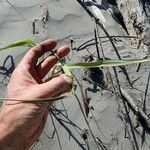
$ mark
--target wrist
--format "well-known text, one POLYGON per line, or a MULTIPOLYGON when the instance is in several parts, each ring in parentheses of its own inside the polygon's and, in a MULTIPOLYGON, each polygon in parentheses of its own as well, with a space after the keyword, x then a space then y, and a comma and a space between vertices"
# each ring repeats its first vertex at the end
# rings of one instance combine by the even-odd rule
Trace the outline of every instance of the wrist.
POLYGON ((0 112, 0 146, 1 150, 25 150, 24 143, 19 133, 15 127, 14 125, 15 123, 15 119, 14 119, 14 123, 12 123, 13 120, 10 120, 6 118, 10 118, 8 114, 12 115, 8 112, 3 110, 1 111, 0 112))

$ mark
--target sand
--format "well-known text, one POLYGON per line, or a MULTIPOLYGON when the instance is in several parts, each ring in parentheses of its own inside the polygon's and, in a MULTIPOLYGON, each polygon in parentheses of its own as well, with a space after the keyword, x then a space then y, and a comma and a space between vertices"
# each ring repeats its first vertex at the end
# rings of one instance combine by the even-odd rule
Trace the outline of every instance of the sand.
MULTIPOLYGON (((78 48, 85 42, 94 38, 94 24, 91 19, 87 14, 75 0, 51 0, 47 1, 39 0, 9 0, 13 7, 9 5, 6 1, 0 1, 0 46, 16 41, 27 38, 32 38, 36 43, 52 37, 58 41, 58 47, 59 47, 65 44, 70 44, 70 39, 75 41, 73 45, 80 51, 73 50, 68 57, 67 62, 78 62, 82 60, 85 55, 88 55, 87 49, 92 53, 96 52, 95 44, 91 44, 84 49, 79 50, 78 48), (49 10, 49 19, 44 25, 42 21, 45 10, 49 10), (33 35, 33 22, 37 19, 35 23, 35 32, 33 35)), ((87 96, 91 99, 89 105, 92 108, 89 113, 87 120, 88 120, 93 133, 96 139, 100 139, 99 144, 104 143, 101 149, 108 150, 133 150, 132 142, 133 140, 133 134, 129 140, 129 135, 125 139, 125 125, 122 120, 126 120, 127 116, 122 114, 119 110, 121 109, 124 113, 124 108, 121 100, 115 96, 115 95, 112 91, 111 85, 108 84, 108 89, 103 90, 99 87, 97 92, 93 92, 93 85, 82 79, 83 75, 83 70, 74 70, 74 73, 83 85, 83 89, 87 91, 87 96), (121 104, 119 108, 118 102, 121 104)), ((34 145, 33 150, 61 150, 56 133, 58 133, 59 139, 63 150, 78 150, 82 149, 77 143, 54 117, 52 120, 50 114, 46 126, 38 142, 34 145), (57 132, 54 132, 53 119, 57 132), (50 139, 51 138, 54 133, 54 137, 50 139)), ((82 145, 87 150, 97 150, 97 147, 91 135, 84 119, 77 101, 73 95, 69 94, 69 97, 64 100, 56 103, 55 105, 57 109, 62 110, 61 112, 66 115, 66 112, 71 121, 83 130, 87 130, 87 139, 84 141, 81 137, 82 132, 74 126, 63 122, 68 128, 74 136, 82 145), (88 142, 89 148, 84 145, 88 142)), ((4 97, 7 84, 13 70, 24 55, 28 48, 24 47, 19 47, 0 52, 0 63, 2 75, 0 75, 0 91, 1 97, 4 97), (8 69, 8 72, 3 71, 4 67, 8 69), (5 58, 8 58, 6 64, 4 65, 5 58)), ((135 89, 131 89, 125 79, 125 76, 120 72, 120 82, 123 88, 127 90, 132 96, 135 102, 137 102, 140 106, 145 90, 149 69, 149 63, 147 64, 143 64, 139 72, 136 73, 137 65, 128 66, 126 67, 132 81, 133 81, 140 77, 134 84, 135 89)), ((146 56, 148 52, 141 46, 139 50, 131 48, 130 43, 127 39, 122 39, 122 41, 117 42, 116 45, 120 53, 123 58, 142 58, 146 56)), ((111 35, 125 35, 125 32, 121 28, 108 14, 104 9, 103 11, 104 16, 110 21, 105 26, 111 35)), ((134 132, 140 150, 150 150, 150 145, 149 141, 150 136, 146 133, 146 139, 142 148, 141 145, 141 127, 138 127, 134 132)), ((111 45, 106 39, 102 39, 105 56, 112 59, 117 57, 111 45)), ((150 96, 149 94, 150 90, 148 90, 147 103, 147 113, 150 113, 150 96)), ((83 107, 83 102, 80 90, 81 89, 77 88, 77 94, 83 107)), ((64 120, 67 120, 60 114, 56 116, 64 120)), ((126 124, 130 131, 130 125, 128 119, 126 124)), ((100 36, 104 36, 104 33, 100 30, 100 36)), ((130 113, 133 121, 135 116, 130 113)), ((111 77, 114 77, 113 73, 111 77)))

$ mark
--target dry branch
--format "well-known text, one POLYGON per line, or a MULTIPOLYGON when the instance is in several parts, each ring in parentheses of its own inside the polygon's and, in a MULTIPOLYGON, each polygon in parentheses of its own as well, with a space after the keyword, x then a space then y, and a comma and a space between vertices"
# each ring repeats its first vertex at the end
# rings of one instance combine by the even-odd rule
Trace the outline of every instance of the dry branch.
POLYGON ((134 113, 134 114, 138 116, 138 119, 141 124, 146 130, 149 134, 150 132, 150 119, 148 115, 144 112, 142 108, 138 107, 134 102, 133 100, 127 92, 122 88, 120 88, 121 96, 123 99, 124 100, 126 101, 131 109, 134 113))

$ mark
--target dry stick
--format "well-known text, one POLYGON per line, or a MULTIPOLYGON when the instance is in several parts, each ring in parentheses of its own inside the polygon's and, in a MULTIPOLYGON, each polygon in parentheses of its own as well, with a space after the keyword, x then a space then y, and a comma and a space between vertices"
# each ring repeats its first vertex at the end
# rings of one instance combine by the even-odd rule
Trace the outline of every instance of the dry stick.
POLYGON ((49 111, 55 118, 62 126, 63 128, 64 126, 64 128, 68 133, 76 142, 79 146, 81 148, 83 149, 81 150, 86 150, 83 146, 78 140, 75 136, 69 129, 66 125, 61 122, 58 117, 54 114, 52 110, 49 110, 49 111))
MULTIPOLYGON (((80 87, 81 93, 84 105, 86 117, 88 117, 89 108, 87 98, 84 92, 82 84, 79 85, 80 87)), ((106 139, 106 138, 99 127, 97 122, 93 113, 92 112, 92 117, 93 117, 96 125, 98 129, 105 139, 106 139)), ((79 84, 79 82, 77 83, 79 84)))
MULTIPOLYGON (((109 37, 113 38, 140 38, 136 36, 122 36, 116 35, 118 36, 113 35, 109 37)), ((100 37, 99 35, 100 40, 102 38, 109 38, 106 36, 104 36, 100 37)))
MULTIPOLYGON (((85 114, 80 101, 76 93, 74 93, 75 98, 76 98, 81 111, 85 121, 88 127, 93 139, 96 144, 97 148, 100 150, 99 147, 99 145, 96 140, 91 128, 85 114)), ((87 103, 85 99, 85 96, 84 95, 82 86, 79 81, 76 77, 74 77, 76 80, 80 88, 81 95, 83 100, 83 103, 86 104, 87 103)), ((85 107, 85 111, 88 111, 86 109, 85 107)), ((100 147, 102 148, 101 144, 100 147)))
MULTIPOLYGON (((100 39, 101 38, 98 38, 99 42, 100 47, 102 52, 102 57, 105 61, 106 59, 104 54, 104 50, 101 42, 100 39)), ((111 77, 110 69, 108 67, 108 71, 110 75, 110 80, 114 91, 115 93, 115 88, 113 82, 112 75, 111 77)), ((101 37, 99 35, 99 32, 98 27, 96 22, 95 20, 96 31, 97 29, 97 34, 98 36, 99 37, 101 37)))
POLYGON ((89 111, 89 107, 87 97, 85 95, 83 88, 82 83, 78 86, 80 86, 80 89, 83 101, 85 111, 86 117, 88 117, 89 111))
POLYGON ((139 120, 139 121, 141 124, 141 125, 145 127, 149 134, 150 132, 150 119, 148 115, 143 111, 143 109, 138 107, 134 102, 127 92, 123 89, 121 87, 120 91, 121 89, 121 94, 123 95, 121 95, 128 104, 131 109, 135 114, 136 115, 138 116, 139 120))
MULTIPOLYGON (((82 133, 85 131, 80 128, 79 126, 76 125, 76 124, 69 119, 69 118, 66 116, 61 111, 55 108, 54 105, 53 108, 55 111, 59 111, 59 112, 63 117, 66 118, 68 121, 66 121, 62 119, 59 119, 61 122, 64 122, 68 124, 69 124, 74 127, 74 128, 81 137, 82 139, 83 137, 81 136, 81 133, 79 131, 81 131, 82 133), (77 129, 79 129, 77 130, 77 129), (78 131, 78 130, 80 130, 78 131)), ((87 149, 89 147, 88 142, 87 142, 84 140, 86 145, 87 145, 87 149)))
MULTIPOLYGON (((131 138, 131 136, 126 122, 124 118, 121 116, 122 119, 124 124, 125 132, 125 134, 127 130, 129 138, 129 139, 131 143, 131 144, 133 147, 134 150, 135 148, 133 142, 131 138)), ((111 74, 110 75, 110 77, 111 83, 113 87, 114 92, 116 96, 117 99, 118 97, 117 93, 115 89, 115 88, 111 74)), ((115 74, 116 70, 113 66, 113 70, 115 74)), ((118 81, 118 76, 116 76, 116 80, 118 81)), ((121 105, 119 103, 118 101, 118 105, 121 105)), ((123 115, 122 109, 121 112, 123 115)), ((109 72, 110 73, 110 70, 108 70, 109 72)), ((126 111, 127 113, 127 108, 126 111)))
MULTIPOLYGON (((133 144, 129 130, 126 122, 122 115, 121 116, 122 120, 123 120, 125 131, 125 133, 128 132, 129 139, 133 147, 134 150, 135 148, 133 144)), ((117 92, 116 91, 113 81, 109 68, 108 69, 108 73, 109 71, 111 83, 115 94, 116 98, 118 98, 117 92)), ((113 68, 114 73, 115 72, 115 68, 113 68)), ((118 77, 116 77, 116 80, 118 80, 118 77)), ((118 103, 117 101, 118 105, 120 105, 119 102, 118 103)), ((122 109, 121 112, 123 115, 122 109)))
POLYGON ((66 116, 68 117, 68 114, 65 106, 62 100, 61 101, 62 105, 65 111, 66 116))
MULTIPOLYGON (((133 149, 135 149, 133 144, 129 130, 126 122, 123 116, 121 114, 121 118, 123 121, 124 126, 125 130, 125 135, 127 131, 128 133, 129 139, 133 147, 133 149)), ((118 96, 115 88, 111 74, 109 69, 108 68, 109 75, 110 73, 110 78, 113 89, 115 94, 116 98, 118 98, 118 96)), ((124 111, 120 110, 122 114, 124 113, 122 112, 124 111)), ((118 105, 120 105, 119 102, 118 103, 117 101, 118 105)), ((113 69, 114 69, 114 68, 113 67, 113 69)), ((115 70, 114 71, 115 73, 115 70)))
POLYGON ((99 51, 98 43, 97 36, 97 32, 95 27, 94 29, 95 41, 96 45, 95 43, 96 47, 96 48, 98 59, 99 61, 101 59, 99 51))
POLYGON ((75 93, 74 96, 75 96, 77 100, 82 113, 87 125, 89 129, 93 139, 94 139, 94 143, 95 142, 98 149, 100 150, 99 145, 103 150, 103 146, 99 144, 95 138, 95 137, 91 129, 88 121, 87 120, 83 110, 82 106, 78 97, 75 93))
POLYGON ((61 144, 60 139, 58 133, 58 132, 55 125, 54 120, 51 113, 50 114, 53 126, 55 130, 58 141, 60 149, 61 150, 63 150, 61 144))
MULTIPOLYGON (((137 71, 138 73, 141 67, 142 63, 139 63, 137 67, 136 73, 137 71)), ((142 59, 148 58, 148 56, 147 56, 142 59)))
MULTIPOLYGON (((144 127, 149 134, 150 132, 150 119, 148 115, 142 110, 144 109, 139 108, 134 102, 127 92, 122 88, 120 86, 119 90, 120 88, 120 93, 123 100, 125 100, 122 102, 126 101, 128 105, 135 114, 136 115, 138 116, 139 120, 139 121, 143 127, 143 129, 144 127)), ((137 145, 136 147, 138 148, 137 145)))
MULTIPOLYGON (((130 132, 128 128, 127 122, 126 121, 123 116, 121 115, 120 115, 124 125, 125 133, 125 138, 127 138, 126 135, 126 131, 128 133, 128 137, 132 146, 133 146, 133 149, 135 149, 135 147, 132 140, 130 132)), ((123 114, 123 111, 121 109, 121 113, 123 114)))
MULTIPOLYGON (((119 91, 119 93, 123 101, 123 103, 125 108, 126 114, 128 117, 131 130, 135 144, 135 145, 133 143, 133 148, 134 150, 136 146, 136 149, 139 150, 138 144, 136 138, 134 131, 133 125, 132 125, 130 116, 129 115, 128 110, 126 104, 127 101, 127 104, 129 104, 128 100, 126 100, 126 99, 123 95, 125 94, 122 94, 123 91, 120 85, 120 84, 117 72, 115 68, 113 67, 116 79, 119 91)), ((134 105, 132 101, 131 100, 131 105, 132 103, 134 107, 134 105)), ((132 141, 130 142, 134 143, 132 141)), ((135 109, 137 109, 136 107, 135 109)))
MULTIPOLYGON (((131 36, 109 36, 113 39, 114 38, 137 38, 139 37, 131 36)), ((95 38, 92 39, 87 41, 78 47, 77 50, 78 50, 86 44, 90 42, 95 41, 95 38)), ((101 39, 109 38, 106 36, 98 36, 99 41, 101 39)), ((96 25, 97 27, 97 24, 96 25)), ((73 49, 74 51, 74 48, 73 49)))
POLYGON ((99 33, 96 21, 95 20, 95 25, 94 32, 95 36, 96 50, 97 50, 98 60, 101 60, 100 54, 99 45, 102 46, 100 44, 99 33))
MULTIPOLYGON (((55 107, 53 107, 55 111, 56 110, 56 111, 59 111, 59 112, 63 117, 66 118, 68 121, 66 121, 62 119, 59 119, 61 121, 66 123, 69 124, 74 127, 74 128, 81 137, 81 138, 83 138, 81 134, 78 130, 80 130, 81 132, 84 133, 84 130, 83 130, 68 118, 68 116, 65 116, 62 112, 55 108, 55 107), (77 130, 78 129, 78 130, 77 130)), ((87 145, 88 150, 89 150, 89 145, 88 142, 85 141, 84 139, 83 139, 85 141, 85 145, 87 145)))
POLYGON ((146 111, 146 99, 149 87, 150 77, 150 71, 149 73, 147 83, 145 91, 144 98, 143 111, 146 111))
POLYGON ((101 133, 105 140, 107 140, 105 136, 101 130, 99 126, 97 121, 96 120, 95 116, 91 110, 92 116, 98 129, 100 133, 101 133))
POLYGON ((51 137, 44 131, 43 132, 46 136, 48 139, 53 139, 56 131, 54 128, 54 130, 51 137))
MULTIPOLYGON (((121 58, 120 54, 119 54, 117 49, 111 37, 105 28, 100 22, 98 18, 90 11, 88 7, 86 7, 86 5, 80 0, 76 0, 85 10, 91 17, 101 28, 104 32, 108 38, 117 55, 118 59, 122 59, 121 58)), ((130 79, 125 67, 121 66, 123 67, 120 67, 123 73, 124 73, 129 84, 131 85, 130 79)))
MULTIPOLYGON (((103 150, 103 145, 100 145, 95 138, 95 137, 90 126, 88 121, 86 117, 83 109, 80 101, 77 95, 76 94, 75 92, 74 96, 75 96, 77 100, 81 111, 87 125, 91 134, 93 139, 96 144, 98 149, 100 150, 99 147, 100 146, 103 150)), ((85 98, 82 86, 79 81, 76 77, 74 77, 76 80, 79 86, 81 93, 82 98, 84 103, 87 103, 87 100, 85 98)))
MULTIPOLYGON (((83 102, 85 106, 85 113, 88 118, 88 113, 86 113, 90 111, 92 115, 92 117, 94 120, 97 127, 99 131, 103 136, 105 139, 106 140, 107 140, 100 128, 97 121, 96 120, 96 119, 92 111, 89 107, 88 104, 88 100, 86 99, 88 99, 86 94, 84 94, 84 91, 83 93, 83 97, 82 98, 84 97, 83 101, 85 102, 83 102), (85 100, 84 101, 84 99, 85 99, 85 100)), ((83 88, 82 86, 82 92, 83 90, 83 88)))
MULTIPOLYGON (((146 99, 149 86, 150 78, 150 71, 149 73, 147 83, 145 91, 144 98, 143 110, 145 113, 146 109, 146 99)), ((143 146, 145 139, 145 129, 143 127, 141 139, 142 146, 143 146)))
MULTIPOLYGON (((102 57, 105 58, 104 53, 104 51, 102 47, 102 44, 99 37, 100 37, 97 23, 96 22, 95 20, 95 26, 97 37, 98 40, 97 40, 101 49, 102 53, 102 57)), ((99 58, 99 60, 100 60, 100 59, 99 58)))
POLYGON ((53 108, 55 111, 59 111, 59 112, 62 116, 68 120, 68 122, 61 119, 63 121, 75 127, 81 131, 82 133, 83 131, 83 130, 73 122, 66 116, 59 110, 57 109, 53 106, 53 108))

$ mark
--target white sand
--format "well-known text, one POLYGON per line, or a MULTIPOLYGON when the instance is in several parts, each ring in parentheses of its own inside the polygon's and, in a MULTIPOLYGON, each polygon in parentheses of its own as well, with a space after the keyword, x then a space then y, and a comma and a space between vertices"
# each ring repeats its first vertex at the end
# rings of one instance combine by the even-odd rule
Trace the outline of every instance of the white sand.
MULTIPOLYGON (((12 8, 7 2, 0 1, 0 46, 19 40, 27 38, 30 38, 37 42, 39 42, 49 38, 53 38, 58 40, 58 46, 66 44, 70 44, 70 39, 75 39, 75 46, 78 47, 83 43, 93 38, 94 38, 94 25, 90 18, 75 0, 49 0, 48 2, 41 0, 8 0, 16 9, 12 8), (44 28, 41 20, 43 12, 46 7, 49 11, 50 18, 45 27, 44 28), (36 19, 40 19, 36 23, 36 30, 40 34, 33 34, 32 22, 36 19)), ((124 125, 119 115, 117 102, 122 100, 116 99, 115 95, 111 94, 109 90, 103 90, 96 93, 90 92, 87 93, 90 98, 92 98, 89 105, 94 108, 90 114, 93 118, 88 118, 93 134, 101 139, 103 143, 108 150, 132 150, 132 145, 128 138, 124 138, 124 125), (99 126, 99 130, 95 122, 95 119, 99 126)), ((50 139, 45 135, 52 136, 54 129, 50 115, 45 130, 46 134, 44 133, 40 136, 40 141, 35 145, 34 150, 60 150, 56 133, 55 134, 53 139, 50 139)), ((71 96, 63 101, 70 120, 71 120, 83 130, 88 128, 83 117, 76 99, 70 95, 71 96)), ((60 139, 61 145, 63 150, 80 150, 78 144, 68 134, 64 128, 54 119, 55 125, 60 139)), ((136 79, 136 77, 141 76, 140 80, 135 83, 135 87, 143 91, 145 90, 146 82, 149 68, 149 64, 144 64, 139 73, 135 73, 136 66, 127 67, 132 80, 136 79)), ((127 47, 128 41, 126 40, 122 40, 126 43, 120 42, 116 45, 120 51, 120 53, 123 57, 142 58, 147 55, 144 50, 135 50, 127 47)), ((16 66, 23 56, 27 49, 28 48, 15 48, 0 52, 0 66, 3 66, 4 61, 8 55, 11 55, 16 66)), ((109 22, 106 29, 113 35, 121 35, 124 33, 121 29, 108 15, 105 10, 103 14, 109 18, 109 22)), ((116 58, 114 51, 108 41, 103 43, 105 55, 109 58, 116 58)), ((0 75, 0 93, 2 98, 5 93, 6 86, 8 82, 9 78, 4 75, 0 75)), ((78 52, 74 51, 69 56, 72 62, 76 62, 81 60, 81 56, 89 53, 85 50, 78 52)), ((146 135, 147 144, 145 141, 143 148, 141 148, 141 141, 139 133, 135 132, 139 146, 139 149, 146 150, 150 149, 149 136, 146 135)), ((74 70, 75 74, 83 84, 84 89, 93 88, 93 86, 85 81, 82 81, 82 70, 74 70)), ((80 136, 73 126, 65 123, 65 124, 72 132, 81 143, 85 144, 84 140, 80 136)), ((144 93, 136 90, 128 90, 136 100, 134 101, 141 101, 141 97, 144 93)), ((90 150, 98 150, 92 138, 89 133, 88 140, 90 150)), ((124 88, 128 89, 124 76, 120 72, 121 83, 124 88)), ((57 102, 56 105, 57 109, 64 110, 63 106, 61 102, 57 102)), ((95 52, 95 45, 87 47, 91 53, 95 52)), ((12 65, 10 58, 5 66, 8 68, 12 65)), ((83 104, 79 89, 76 90, 82 104, 83 104)), ((150 110, 149 95, 148 96, 147 109, 150 110)), ((61 115, 57 117, 64 119, 61 115)), ((121 105, 121 109, 123 109, 123 105, 121 105)), ((138 132, 141 128, 137 128, 138 132)), ((101 31, 101 36, 104 35, 101 31)), ((88 148, 84 146, 86 150, 88 148)), ((130 130, 129 123, 128 126, 130 130)))

